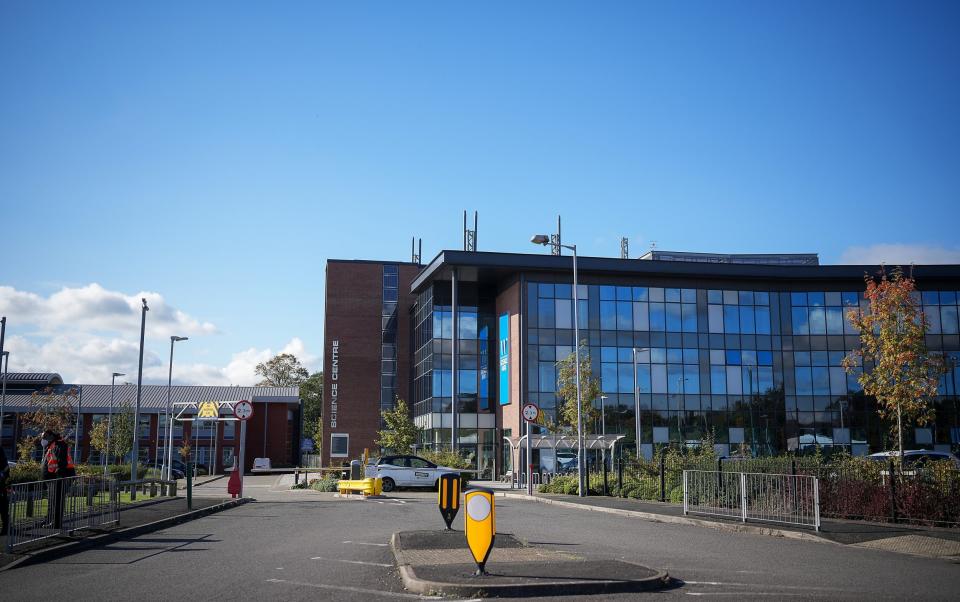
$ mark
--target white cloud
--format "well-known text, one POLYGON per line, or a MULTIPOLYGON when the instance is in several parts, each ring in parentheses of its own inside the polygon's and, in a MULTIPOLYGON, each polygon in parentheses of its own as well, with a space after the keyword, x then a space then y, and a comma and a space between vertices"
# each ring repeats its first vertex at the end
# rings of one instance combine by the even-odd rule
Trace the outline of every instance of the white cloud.
POLYGON ((891 243, 884 243, 867 246, 856 246, 847 248, 842 254, 840 260, 840 264, 873 265, 878 265, 882 263, 889 265, 930 264, 960 264, 960 247, 951 248, 934 245, 891 243))
MULTIPOLYGON (((166 302, 160 293, 147 292, 130 295, 107 290, 96 283, 76 288, 65 287, 47 297, 0 285, 0 315, 8 315, 8 326, 16 324, 18 334, 8 328, 5 348, 11 352, 11 372, 58 372, 69 383, 109 383, 113 371, 126 373, 120 381, 135 382, 138 368, 141 298, 146 297, 148 308, 146 338, 165 340, 160 346, 148 342, 144 351, 144 382, 152 384, 166 383, 168 376, 167 353, 170 335, 190 336, 192 345, 219 331, 213 324, 191 316, 166 302)), ((186 358, 174 362, 174 382, 180 384, 231 385, 251 385, 256 383, 255 365, 276 355, 272 349, 251 348, 233 354, 225 365, 190 361, 186 358)), ((309 370, 319 365, 319 359, 310 353, 301 339, 294 337, 276 353, 293 353, 309 370)))
POLYGON ((139 334, 141 311, 141 299, 145 298, 148 304, 147 335, 154 337, 167 337, 174 334, 184 336, 216 333, 217 329, 212 323, 199 320, 168 304, 160 293, 153 292, 142 292, 131 295, 105 289, 96 283, 77 288, 65 287, 46 298, 30 292, 20 291, 8 286, 0 286, 0 314, 17 317, 18 324, 33 326, 35 334, 52 336, 67 329, 81 331, 110 331, 139 334))

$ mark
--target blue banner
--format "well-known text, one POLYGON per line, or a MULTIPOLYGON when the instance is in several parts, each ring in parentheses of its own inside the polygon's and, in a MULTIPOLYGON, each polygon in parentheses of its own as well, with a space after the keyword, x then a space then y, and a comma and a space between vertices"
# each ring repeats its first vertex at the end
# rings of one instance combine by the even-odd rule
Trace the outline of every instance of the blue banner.
POLYGON ((509 362, 510 347, 509 326, 510 328, 509 314, 505 313, 499 316, 498 327, 499 351, 499 405, 506 405, 510 404, 510 385, 509 362))

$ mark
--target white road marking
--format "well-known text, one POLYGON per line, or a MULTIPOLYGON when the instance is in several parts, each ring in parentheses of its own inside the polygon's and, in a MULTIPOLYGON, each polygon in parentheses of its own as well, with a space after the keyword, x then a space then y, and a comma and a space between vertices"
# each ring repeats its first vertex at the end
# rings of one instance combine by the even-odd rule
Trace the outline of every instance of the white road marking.
POLYGON ((386 547, 390 544, 384 543, 378 543, 362 542, 346 541, 341 542, 344 544, 364 545, 371 546, 386 547))
POLYGON ((332 561, 355 564, 364 565, 383 567, 392 568, 394 564, 379 563, 363 561, 354 560, 338 559, 334 559, 323 557, 318 556, 316 557, 312 557, 311 560, 319 560, 332 561))
POLYGON ((310 583, 280 579, 268 579, 267 582, 293 585, 357 593, 376 596, 423 600, 442 600, 443 598, 439 596, 422 596, 414 594, 376 590, 347 586, 341 586, 310 583))

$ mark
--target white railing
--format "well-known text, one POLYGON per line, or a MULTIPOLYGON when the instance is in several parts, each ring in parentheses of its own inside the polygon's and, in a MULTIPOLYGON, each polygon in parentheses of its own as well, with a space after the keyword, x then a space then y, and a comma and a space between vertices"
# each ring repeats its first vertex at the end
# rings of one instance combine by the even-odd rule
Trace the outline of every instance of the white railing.
POLYGON ((7 552, 28 543, 82 529, 94 528, 119 522, 119 505, 117 481, 114 475, 98 476, 80 476, 15 484, 10 486, 9 501, 9 529, 6 545, 7 552))
POLYGON ((770 474, 685 470, 683 474, 683 494, 684 514, 694 513, 740 519, 744 522, 750 520, 820 528, 819 499, 819 483, 817 478, 804 475, 770 474))

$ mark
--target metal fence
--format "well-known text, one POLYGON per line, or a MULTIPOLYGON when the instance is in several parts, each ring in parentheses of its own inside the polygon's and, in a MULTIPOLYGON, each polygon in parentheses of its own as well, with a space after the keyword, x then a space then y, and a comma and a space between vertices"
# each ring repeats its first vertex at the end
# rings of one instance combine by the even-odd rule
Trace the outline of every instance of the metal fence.
POLYGON ((306 468, 318 468, 322 467, 321 455, 317 454, 301 454, 301 459, 300 466, 306 468))
POLYGON ((683 470, 683 496, 684 514, 695 513, 740 519, 744 522, 751 520, 812 527, 818 531, 820 527, 819 482, 816 477, 803 475, 683 470))
POLYGON ((80 476, 10 485, 9 502, 9 529, 6 546, 7 551, 11 552, 20 546, 46 538, 68 534, 75 530, 94 528, 115 523, 119 521, 119 504, 117 480, 114 475, 80 476))

